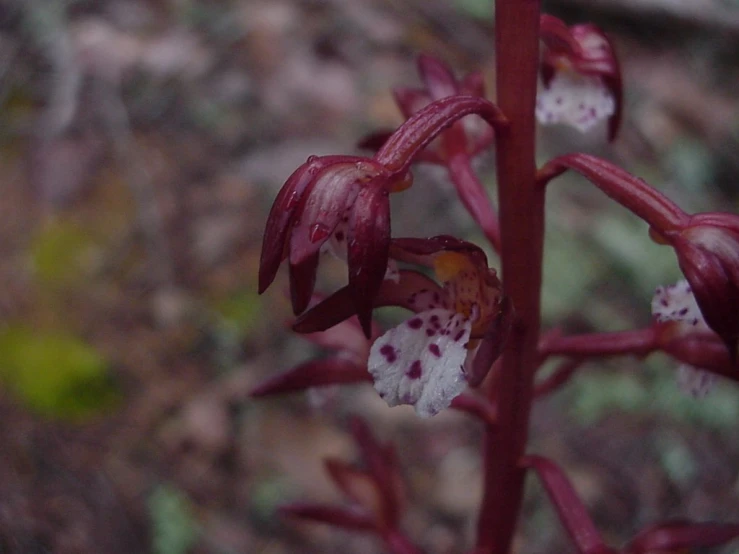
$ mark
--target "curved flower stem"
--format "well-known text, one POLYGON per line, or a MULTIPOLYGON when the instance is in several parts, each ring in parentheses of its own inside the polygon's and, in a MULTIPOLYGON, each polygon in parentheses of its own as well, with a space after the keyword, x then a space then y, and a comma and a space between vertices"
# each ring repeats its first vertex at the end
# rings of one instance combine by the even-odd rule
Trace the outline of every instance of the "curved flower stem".
POLYGON ((463 117, 472 114, 478 115, 494 128, 499 135, 503 135, 508 123, 502 111, 494 104, 480 97, 457 95, 443 98, 433 102, 417 112, 398 128, 386 141, 373 158, 393 173, 400 175, 408 170, 416 155, 419 152, 444 130, 463 117))
POLYGON ((580 358, 625 355, 644 356, 660 348, 659 342, 659 336, 656 329, 652 327, 642 329, 605 333, 596 333, 571 336, 549 338, 539 346, 539 352, 544 356, 567 356, 580 358))
POLYGON ((507 131, 496 136, 497 167, 498 174, 502 272, 505 291, 514 306, 516 317, 502 356, 497 386, 491 390, 498 412, 498 426, 486 428, 484 451, 484 492, 477 528, 477 552, 489 554, 507 554, 510 550, 522 502, 525 470, 518 464, 525 451, 533 392, 534 373, 538 363, 537 343, 540 325, 540 297, 544 218, 544 188, 537 186, 535 159, 535 108, 539 54, 539 34, 540 0, 497 0, 496 5, 496 67, 498 103, 510 122, 507 131))
POLYGON ((570 169, 580 173, 614 200, 648 223, 653 228, 661 233, 678 230, 686 225, 690 216, 664 195, 649 185, 644 180, 633 175, 605 160, 588 154, 576 153, 558 157, 550 161, 537 172, 537 182, 543 187, 551 180, 570 169))
POLYGON ((500 252, 500 232, 498 218, 486 190, 471 165, 471 158, 465 153, 461 153, 452 157, 447 163, 448 173, 456 188, 463 203, 468 211, 484 232, 485 236, 496 252, 500 252))

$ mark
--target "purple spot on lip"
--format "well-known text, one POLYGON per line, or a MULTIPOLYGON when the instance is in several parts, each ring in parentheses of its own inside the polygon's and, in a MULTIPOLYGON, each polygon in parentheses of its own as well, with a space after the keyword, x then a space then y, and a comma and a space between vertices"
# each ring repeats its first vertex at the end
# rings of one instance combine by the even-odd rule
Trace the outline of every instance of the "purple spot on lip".
POLYGON ((419 379, 422 375, 422 368, 420 360, 415 360, 411 365, 409 369, 406 373, 406 376, 410 379, 414 380, 419 379))
POLYGON ((385 357, 388 363, 392 363, 396 361, 397 357, 395 349, 388 343, 380 348, 380 354, 385 357))
POLYGON ((435 356, 437 357, 441 357, 441 352, 439 346, 436 344, 430 344, 428 347, 429 351, 435 356))

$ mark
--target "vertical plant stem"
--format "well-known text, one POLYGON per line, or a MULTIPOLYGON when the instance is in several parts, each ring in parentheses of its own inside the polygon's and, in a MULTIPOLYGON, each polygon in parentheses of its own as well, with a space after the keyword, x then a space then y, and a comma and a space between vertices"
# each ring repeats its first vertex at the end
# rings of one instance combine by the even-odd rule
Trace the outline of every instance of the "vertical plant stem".
POLYGON ((540 324, 540 299, 544 214, 544 199, 541 187, 536 187, 535 148, 535 109, 539 48, 540 0, 497 0, 496 5, 496 72, 498 105, 509 120, 509 129, 496 137, 501 237, 502 241, 502 274, 505 291, 512 301, 516 312, 515 322, 503 354, 498 384, 492 392, 498 408, 498 426, 487 428, 484 448, 485 478, 483 499, 478 524, 478 552, 489 554, 507 554, 510 550, 523 498, 524 472, 518 464, 525 451, 533 392, 533 380, 537 359, 536 350, 540 324))

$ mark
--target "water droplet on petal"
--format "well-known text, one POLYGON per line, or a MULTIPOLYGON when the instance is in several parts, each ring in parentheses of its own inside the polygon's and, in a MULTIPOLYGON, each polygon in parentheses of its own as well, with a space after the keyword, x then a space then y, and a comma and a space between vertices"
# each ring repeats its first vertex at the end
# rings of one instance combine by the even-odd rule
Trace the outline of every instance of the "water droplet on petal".
POLYGON ((311 242, 314 243, 323 240, 327 238, 331 232, 331 229, 327 226, 321 223, 317 223, 311 227, 309 237, 311 242))

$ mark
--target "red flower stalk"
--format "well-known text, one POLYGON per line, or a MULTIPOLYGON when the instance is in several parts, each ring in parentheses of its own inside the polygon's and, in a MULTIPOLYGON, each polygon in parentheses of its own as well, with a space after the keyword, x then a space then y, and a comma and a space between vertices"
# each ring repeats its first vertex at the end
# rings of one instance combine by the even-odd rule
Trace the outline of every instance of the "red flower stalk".
POLYGON ((602 119, 608 118, 608 140, 615 139, 620 123, 622 110, 622 81, 620 67, 611 42, 602 30, 593 24, 576 25, 569 28, 560 20, 550 15, 542 15, 541 20, 541 37, 545 47, 542 54, 541 74, 544 87, 537 100, 537 118, 544 124, 565 123, 585 132, 602 119))

